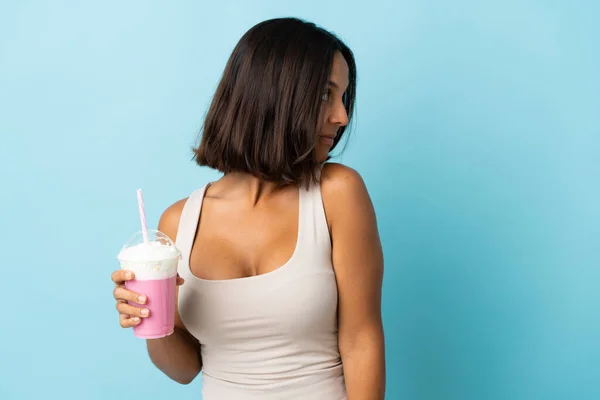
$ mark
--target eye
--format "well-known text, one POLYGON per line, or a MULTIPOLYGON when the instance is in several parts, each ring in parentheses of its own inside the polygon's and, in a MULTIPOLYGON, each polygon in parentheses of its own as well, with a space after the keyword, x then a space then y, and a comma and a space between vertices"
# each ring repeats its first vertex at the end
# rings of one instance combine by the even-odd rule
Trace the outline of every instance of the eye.
POLYGON ((328 87, 327 90, 323 93, 322 98, 323 103, 328 101, 330 97, 331 91, 328 87))

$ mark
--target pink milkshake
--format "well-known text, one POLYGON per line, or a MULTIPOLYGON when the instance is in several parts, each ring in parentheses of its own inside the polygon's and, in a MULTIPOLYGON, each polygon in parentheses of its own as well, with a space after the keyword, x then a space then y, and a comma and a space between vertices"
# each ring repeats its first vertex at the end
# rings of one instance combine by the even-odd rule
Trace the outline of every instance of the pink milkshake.
POLYGON ((144 232, 139 232, 123 246, 118 256, 122 269, 129 270, 134 273, 134 280, 127 281, 125 285, 127 289, 146 296, 146 304, 142 305, 130 302, 132 305, 149 309, 149 316, 141 319, 140 323, 133 328, 134 335, 140 338, 151 339, 164 337, 173 333, 176 302, 176 289, 177 267, 181 254, 172 241, 162 232, 155 230, 148 230, 144 232))

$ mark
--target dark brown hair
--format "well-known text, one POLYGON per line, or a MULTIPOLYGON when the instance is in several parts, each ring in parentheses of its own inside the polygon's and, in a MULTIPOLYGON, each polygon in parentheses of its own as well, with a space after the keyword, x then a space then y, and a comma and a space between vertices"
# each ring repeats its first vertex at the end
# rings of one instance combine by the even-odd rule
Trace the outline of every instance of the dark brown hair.
MULTIPOLYGON (((349 84, 343 100, 350 122, 353 113, 356 89, 356 66, 352 51, 335 35, 309 22, 294 18, 279 18, 261 22, 245 33, 231 54, 205 119, 199 146, 194 149, 194 159, 201 166, 207 166, 225 173, 234 172, 246 172, 265 180, 282 184, 303 183, 317 180, 318 161, 315 155, 315 148, 322 97, 327 88, 334 55, 337 50, 344 56, 349 68, 349 84)), ((337 146, 346 128, 341 126, 331 150, 337 146)))

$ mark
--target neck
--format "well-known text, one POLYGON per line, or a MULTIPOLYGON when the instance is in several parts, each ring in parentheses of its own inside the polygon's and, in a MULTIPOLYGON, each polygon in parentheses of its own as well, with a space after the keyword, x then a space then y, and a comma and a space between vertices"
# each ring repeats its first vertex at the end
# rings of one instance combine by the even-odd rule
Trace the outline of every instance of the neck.
POLYGON ((247 173, 239 172, 232 172, 223 176, 219 181, 219 185, 222 189, 227 190, 227 194, 240 199, 245 199, 254 205, 280 192, 283 187, 279 184, 263 180, 247 173))

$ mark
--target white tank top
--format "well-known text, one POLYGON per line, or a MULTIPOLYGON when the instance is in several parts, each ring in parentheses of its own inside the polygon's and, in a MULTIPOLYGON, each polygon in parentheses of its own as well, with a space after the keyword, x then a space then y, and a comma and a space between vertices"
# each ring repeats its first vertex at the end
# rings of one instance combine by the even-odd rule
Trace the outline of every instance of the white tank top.
POLYGON ((346 400, 346 393, 338 344, 337 311, 338 294, 332 262, 330 237, 321 195, 320 184, 316 184, 309 189, 299 188, 299 224, 296 248, 290 259, 282 266, 272 272, 250 277, 225 280, 202 280, 190 272, 189 261, 205 192, 208 185, 192 193, 183 208, 175 245, 182 251, 182 259, 179 264, 179 272, 185 283, 180 287, 178 306, 182 321, 191 334, 200 341, 203 365, 202 388, 203 400, 264 400, 285 399, 346 400))

